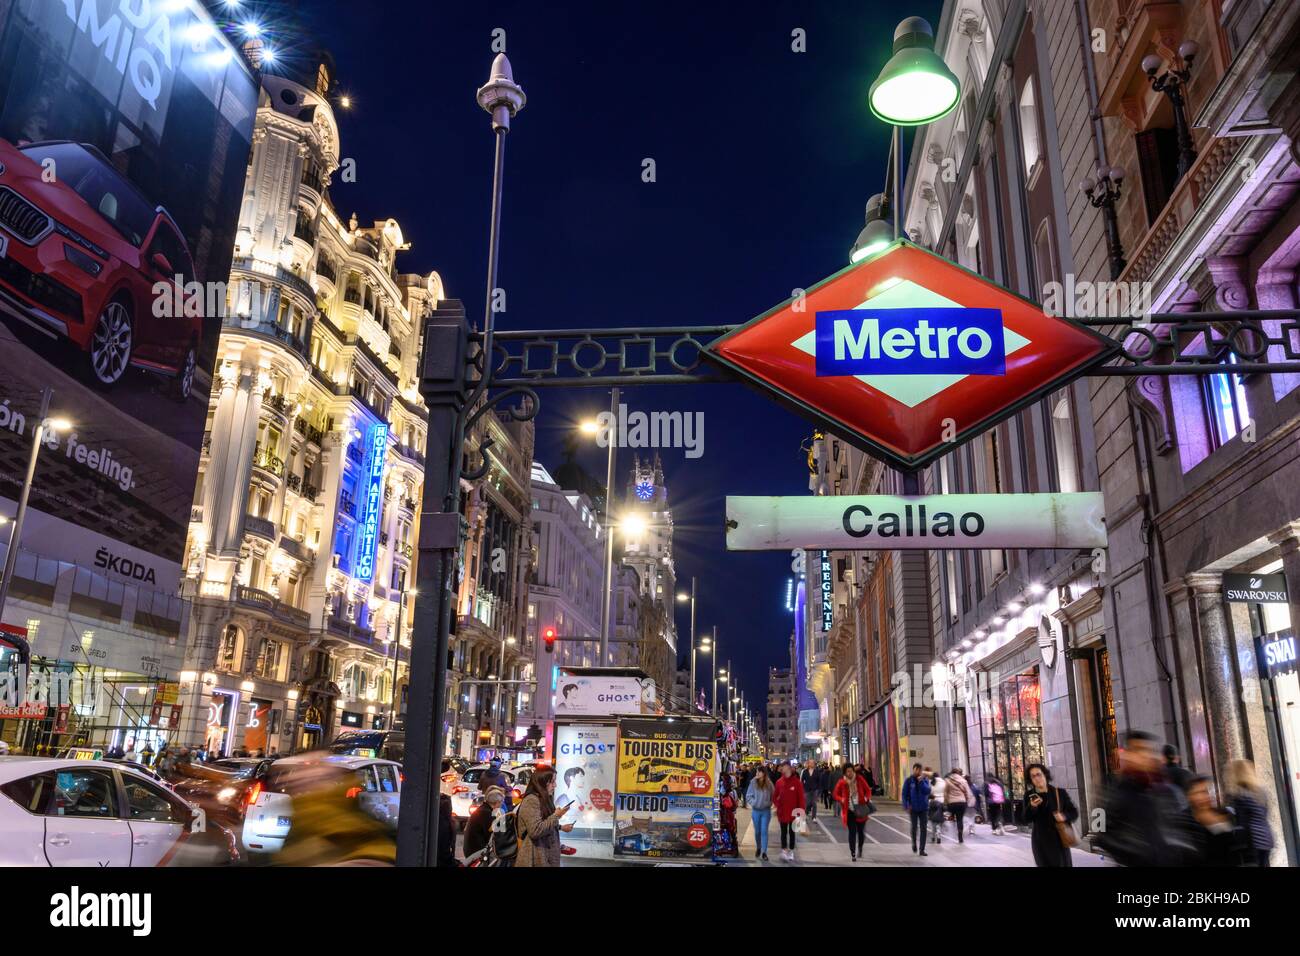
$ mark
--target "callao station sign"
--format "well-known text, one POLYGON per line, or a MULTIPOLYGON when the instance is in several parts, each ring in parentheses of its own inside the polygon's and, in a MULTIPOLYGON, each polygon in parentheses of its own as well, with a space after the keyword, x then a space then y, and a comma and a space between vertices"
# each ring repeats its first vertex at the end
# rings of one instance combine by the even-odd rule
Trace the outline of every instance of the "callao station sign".
MULTIPOLYGON (((904 472, 917 470, 1114 356, 1118 343, 1065 318, 1049 316, 1037 305, 906 240, 897 240, 882 252, 851 266, 713 342, 708 357, 783 404, 904 472)), ((1106 543, 1100 494, 962 495, 853 498, 727 498, 729 549, 801 547, 841 549, 904 548, 1101 547, 1106 543)))

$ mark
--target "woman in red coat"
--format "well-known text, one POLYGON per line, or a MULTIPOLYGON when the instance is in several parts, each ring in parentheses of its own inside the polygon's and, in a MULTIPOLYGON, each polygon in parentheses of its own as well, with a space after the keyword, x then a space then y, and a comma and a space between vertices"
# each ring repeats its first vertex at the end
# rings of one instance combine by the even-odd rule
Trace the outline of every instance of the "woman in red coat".
POLYGON ((805 793, 800 779, 789 762, 782 764, 779 777, 774 787, 773 804, 780 825, 782 846, 782 859, 788 862, 794 862, 795 836, 793 823, 796 813, 803 813, 805 809, 805 793))
POLYGON ((851 859, 855 862, 862 853, 865 836, 865 824, 868 818, 867 811, 868 802, 871 797, 871 790, 862 777, 858 775, 852 765, 846 765, 843 776, 836 785, 833 794, 835 800, 842 806, 842 818, 848 830, 851 859))

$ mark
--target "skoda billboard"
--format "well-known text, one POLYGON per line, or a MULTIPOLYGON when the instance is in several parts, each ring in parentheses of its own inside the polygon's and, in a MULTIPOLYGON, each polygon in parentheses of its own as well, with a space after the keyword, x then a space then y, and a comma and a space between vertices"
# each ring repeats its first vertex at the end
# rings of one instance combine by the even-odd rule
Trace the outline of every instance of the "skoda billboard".
POLYGON ((163 591, 176 591, 208 404, 211 376, 256 108, 258 84, 253 72, 197 0, 0 0, 0 380, 0 507, 11 514, 21 486, 45 387, 53 388, 51 412, 72 422, 69 429, 49 436, 40 453, 23 540, 24 549, 163 591))

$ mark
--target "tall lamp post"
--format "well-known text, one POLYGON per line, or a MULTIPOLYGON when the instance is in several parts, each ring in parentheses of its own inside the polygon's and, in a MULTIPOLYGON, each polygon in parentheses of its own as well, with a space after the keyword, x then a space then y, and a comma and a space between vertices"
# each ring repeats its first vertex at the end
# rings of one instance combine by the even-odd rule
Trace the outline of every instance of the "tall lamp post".
POLYGON ((1196 154, 1186 113, 1186 89, 1190 79, 1192 62, 1199 51, 1199 46, 1193 40, 1184 40, 1179 46, 1177 52, 1182 63, 1181 67, 1172 67, 1163 74, 1157 75, 1164 62, 1158 54, 1153 53, 1143 58, 1140 65, 1149 78, 1153 90, 1168 97, 1172 105, 1178 150, 1177 177, 1180 181, 1190 169, 1195 160, 1196 154))
POLYGON ((523 89, 514 82, 510 63, 503 52, 494 59, 488 82, 476 92, 476 101, 492 117, 495 151, 482 354, 487 357, 477 381, 468 380, 468 326, 463 316, 433 314, 425 324, 421 361, 421 391, 430 411, 420 529, 417 600, 410 672, 405 784, 397 840, 397 863, 406 866, 437 866, 439 854, 438 839, 442 756, 446 748, 447 656, 455 601, 455 566, 467 531, 460 509, 460 494, 466 434, 476 418, 492 406, 484 402, 493 369, 496 289, 498 276, 505 137, 515 114, 527 103, 523 89))
POLYGON ((65 418, 48 418, 53 389, 47 386, 43 391, 38 423, 33 432, 31 449, 15 515, 11 526, 3 574, 0 578, 0 620, 2 620, 18 552, 21 546, 23 528, 40 449, 47 432, 65 431, 72 426, 65 418))
POLYGON ((900 22, 894 35, 892 56, 869 89, 869 105, 873 114, 893 127, 890 176, 893 196, 894 239, 901 235, 901 127, 926 125, 950 113, 960 101, 960 82, 934 50, 935 37, 930 24, 922 17, 909 17, 900 22))
MULTIPOLYGON (((599 648, 600 666, 607 666, 612 622, 614 543, 612 519, 616 462, 618 408, 620 393, 616 386, 611 391, 611 419, 605 430, 605 438, 607 445, 607 463, 605 493, 605 512, 604 521, 606 529, 605 555, 602 598, 600 644, 599 648)), ((600 425, 595 420, 582 423, 582 430, 589 434, 600 434, 600 425)))
POLYGON ((699 707, 697 694, 694 690, 695 684, 695 657, 698 639, 698 648, 700 653, 711 654, 713 650, 712 639, 707 635, 697 638, 692 634, 691 673, 692 698, 689 711, 694 715, 699 707))
POLYGON ((403 628, 403 619, 409 595, 415 595, 417 591, 404 589, 400 593, 400 600, 397 617, 396 632, 393 642, 393 661, 392 684, 390 695, 390 710, 387 728, 390 732, 396 729, 398 669, 403 628))
POLYGON ((689 694, 692 711, 694 707, 695 692, 695 647, 696 637, 695 633, 696 621, 696 577, 692 576, 690 594, 680 593, 676 596, 679 602, 690 601, 690 633, 691 646, 689 694))

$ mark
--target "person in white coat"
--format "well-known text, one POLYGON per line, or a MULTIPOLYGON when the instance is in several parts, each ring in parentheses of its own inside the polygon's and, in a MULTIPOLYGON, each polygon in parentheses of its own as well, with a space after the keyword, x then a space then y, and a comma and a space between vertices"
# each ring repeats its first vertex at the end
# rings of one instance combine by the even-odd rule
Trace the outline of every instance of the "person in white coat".
POLYGON ((947 784, 943 777, 936 772, 932 774, 930 801, 931 841, 936 844, 940 844, 946 804, 947 784))

